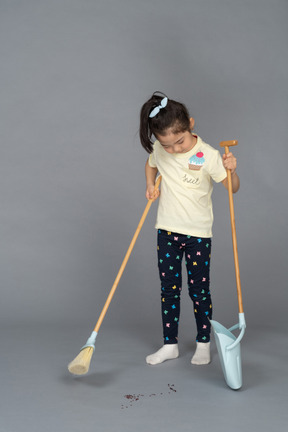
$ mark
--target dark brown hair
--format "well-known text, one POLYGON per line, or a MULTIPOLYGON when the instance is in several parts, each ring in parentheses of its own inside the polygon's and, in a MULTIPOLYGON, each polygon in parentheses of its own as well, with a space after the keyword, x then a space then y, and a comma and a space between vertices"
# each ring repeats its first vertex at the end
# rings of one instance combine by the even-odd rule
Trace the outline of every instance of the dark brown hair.
POLYGON ((154 92, 150 99, 142 106, 140 114, 140 125, 139 132, 141 144, 148 153, 152 153, 153 147, 152 134, 157 140, 157 135, 166 135, 168 129, 172 128, 172 132, 176 134, 177 133, 188 131, 190 130, 190 119, 188 111, 185 105, 179 102, 169 99, 165 108, 161 108, 158 114, 150 119, 149 115, 154 108, 160 105, 162 99, 167 96, 160 92, 154 92))

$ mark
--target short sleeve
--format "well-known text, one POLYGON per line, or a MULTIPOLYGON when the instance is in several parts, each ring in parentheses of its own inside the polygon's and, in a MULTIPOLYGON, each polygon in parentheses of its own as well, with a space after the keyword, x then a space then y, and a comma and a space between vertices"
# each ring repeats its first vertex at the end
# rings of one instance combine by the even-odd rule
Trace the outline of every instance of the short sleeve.
POLYGON ((211 163, 209 166, 209 173, 213 180, 217 183, 221 182, 222 181, 227 177, 227 173, 226 170, 223 165, 222 158, 219 151, 215 149, 215 152, 211 161, 211 163))
POLYGON ((157 168, 157 163, 156 165, 154 150, 153 153, 151 153, 148 160, 149 164, 149 166, 153 168, 157 168))

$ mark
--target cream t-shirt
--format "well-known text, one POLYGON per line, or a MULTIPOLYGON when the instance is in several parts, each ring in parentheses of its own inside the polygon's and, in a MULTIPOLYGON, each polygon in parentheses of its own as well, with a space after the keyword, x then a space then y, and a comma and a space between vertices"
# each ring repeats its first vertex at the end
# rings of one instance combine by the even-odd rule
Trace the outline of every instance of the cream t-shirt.
POLYGON ((161 188, 157 217, 155 228, 188 235, 207 238, 212 237, 213 212, 211 195, 213 190, 213 180, 217 183, 223 181, 227 175, 219 151, 215 149, 205 142, 198 136, 194 134, 197 138, 197 142, 193 149, 186 153, 176 154, 171 154, 166 151, 157 140, 154 142, 153 151, 149 158, 149 165, 157 168, 162 177, 161 188))

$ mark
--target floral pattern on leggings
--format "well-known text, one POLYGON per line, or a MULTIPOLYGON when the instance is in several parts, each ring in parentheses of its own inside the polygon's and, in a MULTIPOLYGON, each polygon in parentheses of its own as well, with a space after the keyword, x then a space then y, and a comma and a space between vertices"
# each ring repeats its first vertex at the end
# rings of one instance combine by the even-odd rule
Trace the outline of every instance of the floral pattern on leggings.
POLYGON ((209 321, 212 317, 212 308, 211 297, 209 289, 210 281, 211 238, 201 238, 179 234, 162 230, 158 230, 158 264, 161 283, 161 294, 162 316, 164 344, 175 344, 178 340, 178 329, 180 314, 180 302, 182 286, 182 261, 184 254, 188 278, 188 289, 189 295, 193 302, 197 329, 197 342, 202 342, 206 343, 210 341, 210 336, 211 326, 209 321))

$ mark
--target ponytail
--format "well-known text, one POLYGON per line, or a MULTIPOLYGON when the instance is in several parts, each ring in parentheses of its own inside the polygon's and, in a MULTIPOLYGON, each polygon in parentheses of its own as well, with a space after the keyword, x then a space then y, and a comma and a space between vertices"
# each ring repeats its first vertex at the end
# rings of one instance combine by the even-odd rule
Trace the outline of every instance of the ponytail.
POLYGON ((140 113, 140 126, 139 131, 140 141, 143 147, 149 154, 153 152, 153 147, 152 134, 156 139, 158 135, 166 135, 168 129, 172 128, 172 133, 178 133, 190 130, 190 120, 187 108, 181 103, 168 99, 168 102, 166 106, 161 106, 161 101, 167 96, 160 92, 154 92, 152 96, 142 107, 140 113), (150 116, 155 107, 161 107, 156 115, 150 116))
POLYGON ((152 98, 144 104, 141 109, 140 114, 140 123, 139 134, 141 143, 144 149, 150 154, 152 153, 153 149, 153 141, 151 140, 152 134, 152 132, 149 123, 149 115, 152 109, 153 109, 153 105, 152 98))

